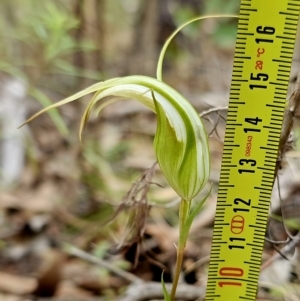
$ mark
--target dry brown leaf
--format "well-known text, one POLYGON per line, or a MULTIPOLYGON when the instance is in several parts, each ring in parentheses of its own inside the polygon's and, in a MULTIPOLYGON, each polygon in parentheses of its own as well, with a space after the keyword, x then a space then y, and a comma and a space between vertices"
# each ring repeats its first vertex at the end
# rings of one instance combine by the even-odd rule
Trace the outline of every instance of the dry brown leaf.
POLYGON ((23 277, 6 273, 2 272, 0 272, 0 291, 6 293, 18 295, 26 295, 31 293, 36 289, 37 285, 37 280, 33 278, 27 277, 23 277))

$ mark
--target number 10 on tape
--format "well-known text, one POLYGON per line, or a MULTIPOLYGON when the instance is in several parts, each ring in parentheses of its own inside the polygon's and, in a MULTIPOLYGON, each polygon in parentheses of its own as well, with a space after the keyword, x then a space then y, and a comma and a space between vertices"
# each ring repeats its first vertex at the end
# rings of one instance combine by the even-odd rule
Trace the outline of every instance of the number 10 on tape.
POLYGON ((227 119, 217 205, 206 295, 206 301, 222 301, 255 300, 256 296, 266 227, 275 169, 278 153, 278 148, 285 105, 300 8, 300 0, 241 0, 240 12, 227 119))

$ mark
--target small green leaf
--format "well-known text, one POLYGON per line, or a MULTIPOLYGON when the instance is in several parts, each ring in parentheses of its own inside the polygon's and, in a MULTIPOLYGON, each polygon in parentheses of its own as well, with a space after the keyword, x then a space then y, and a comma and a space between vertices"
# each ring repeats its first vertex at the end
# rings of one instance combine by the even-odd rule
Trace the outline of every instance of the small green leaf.
POLYGON ((272 214, 271 217, 272 218, 276 220, 281 222, 282 223, 287 227, 291 229, 299 230, 300 228, 300 223, 299 218, 284 218, 281 216, 277 216, 279 215, 272 214))
POLYGON ((167 290, 166 286, 164 282, 163 276, 163 272, 162 271, 161 279, 162 287, 164 296, 164 300, 167 301, 171 301, 171 298, 169 292, 167 290))
POLYGON ((199 213, 203 205, 207 199, 211 192, 212 186, 211 188, 205 197, 199 202, 188 216, 188 217, 184 226, 183 227, 182 239, 187 239, 192 223, 195 218, 199 213))

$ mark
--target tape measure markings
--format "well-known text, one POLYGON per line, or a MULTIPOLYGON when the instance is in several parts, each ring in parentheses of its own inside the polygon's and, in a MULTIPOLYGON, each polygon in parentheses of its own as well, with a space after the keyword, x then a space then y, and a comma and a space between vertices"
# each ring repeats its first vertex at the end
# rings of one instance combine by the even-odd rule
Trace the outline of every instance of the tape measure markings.
POLYGON ((300 0, 242 0, 241 5, 232 75, 232 79, 221 170, 216 214, 210 264, 209 268, 206 301, 216 301, 255 300, 266 226, 268 215, 279 142, 284 111, 291 64, 300 8, 300 0))

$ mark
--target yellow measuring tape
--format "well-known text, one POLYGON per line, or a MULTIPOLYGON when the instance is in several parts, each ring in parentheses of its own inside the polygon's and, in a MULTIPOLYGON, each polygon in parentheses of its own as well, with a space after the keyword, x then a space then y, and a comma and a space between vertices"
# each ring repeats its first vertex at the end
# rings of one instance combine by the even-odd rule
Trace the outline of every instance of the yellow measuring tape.
POLYGON ((288 86, 300 8, 300 0, 241 0, 240 12, 231 86, 225 138, 216 213, 206 295, 206 301, 217 301, 255 300, 261 263, 261 259, 273 183, 275 166, 277 159, 279 142, 288 86))

